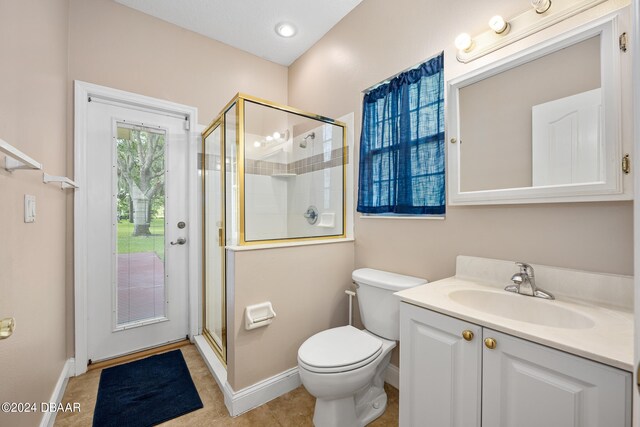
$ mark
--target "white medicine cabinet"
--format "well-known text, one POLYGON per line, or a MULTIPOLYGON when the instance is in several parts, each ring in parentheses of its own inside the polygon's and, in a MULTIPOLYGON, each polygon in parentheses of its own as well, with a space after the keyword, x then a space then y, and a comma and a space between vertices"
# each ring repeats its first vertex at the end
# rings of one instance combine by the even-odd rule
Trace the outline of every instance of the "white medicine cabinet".
POLYGON ((621 86, 630 76, 630 58, 619 48, 619 35, 627 27, 628 13, 626 9, 582 26, 449 81, 448 142, 448 192, 450 205, 571 202, 633 199, 629 172, 630 148, 623 144, 621 115, 622 103, 621 86))

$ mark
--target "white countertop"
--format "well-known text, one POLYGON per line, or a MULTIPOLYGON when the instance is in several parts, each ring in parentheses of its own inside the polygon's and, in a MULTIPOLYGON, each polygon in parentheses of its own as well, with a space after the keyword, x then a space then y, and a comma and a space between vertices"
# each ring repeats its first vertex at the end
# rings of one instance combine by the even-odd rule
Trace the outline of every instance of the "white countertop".
MULTIPOLYGON (((556 294, 556 300, 548 301, 504 291, 501 287, 466 277, 452 277, 409 289, 396 293, 402 301, 502 332, 554 348, 627 371, 633 372, 633 345, 634 341, 633 330, 634 318, 633 313, 630 309, 574 299, 556 294), (454 301, 450 296, 452 292, 474 290, 501 294, 497 298, 526 298, 534 304, 551 304, 575 312, 592 320, 594 326, 579 328, 569 328, 546 326, 535 323, 515 320, 493 314, 481 306, 475 307, 454 301)), ((512 301, 519 304, 523 301, 512 301)))

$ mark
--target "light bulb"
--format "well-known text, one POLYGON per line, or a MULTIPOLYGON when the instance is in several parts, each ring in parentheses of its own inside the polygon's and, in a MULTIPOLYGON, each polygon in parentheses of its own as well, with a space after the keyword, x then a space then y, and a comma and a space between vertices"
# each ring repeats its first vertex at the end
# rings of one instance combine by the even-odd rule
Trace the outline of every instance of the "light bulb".
POLYGON ((547 11, 551 6, 551 0, 531 0, 531 6, 535 9, 536 13, 541 14, 547 11))
POLYGON ((280 133, 276 131, 276 132, 273 133, 273 138, 276 139, 276 140, 281 138, 281 134, 280 133))
POLYGON ((454 42, 455 45, 458 50, 467 52, 472 49, 473 42, 470 35, 467 33, 460 33, 456 38, 454 42))
POLYGON ((275 29, 276 33, 282 37, 287 38, 291 37, 295 35, 297 31, 295 27, 292 24, 284 22, 276 25, 275 29))
POLYGON ((498 34, 502 34, 508 32, 508 30, 509 24, 505 21, 503 17, 499 15, 494 15, 489 21, 489 26, 494 32, 498 34))
POLYGON ((271 136, 267 136, 265 137, 266 141, 267 141, 269 142, 273 140, 273 137, 271 136))
POLYGON ((254 143, 254 147, 256 147, 257 148, 261 146, 261 143, 259 141, 255 141, 254 143))

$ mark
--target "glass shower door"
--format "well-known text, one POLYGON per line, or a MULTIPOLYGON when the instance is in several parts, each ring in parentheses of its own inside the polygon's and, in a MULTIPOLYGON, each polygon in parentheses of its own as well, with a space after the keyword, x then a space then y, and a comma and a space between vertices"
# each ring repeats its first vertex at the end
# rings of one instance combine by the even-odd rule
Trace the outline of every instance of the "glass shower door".
POLYGON ((226 325, 225 282, 225 210, 224 197, 225 173, 226 169, 223 152, 222 134, 224 126, 221 121, 217 121, 203 134, 204 142, 202 162, 203 184, 203 220, 204 244, 203 248, 204 308, 204 334, 222 359, 226 361, 226 325))

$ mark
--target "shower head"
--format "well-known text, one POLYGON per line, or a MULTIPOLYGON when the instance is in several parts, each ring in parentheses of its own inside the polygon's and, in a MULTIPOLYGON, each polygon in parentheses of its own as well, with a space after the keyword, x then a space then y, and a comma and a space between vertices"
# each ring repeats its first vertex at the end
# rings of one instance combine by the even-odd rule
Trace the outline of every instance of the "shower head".
POLYGON ((310 132, 312 133, 307 134, 299 144, 300 148, 304 148, 303 149, 307 147, 307 143, 309 138, 313 141, 315 138, 315 132, 310 132))

